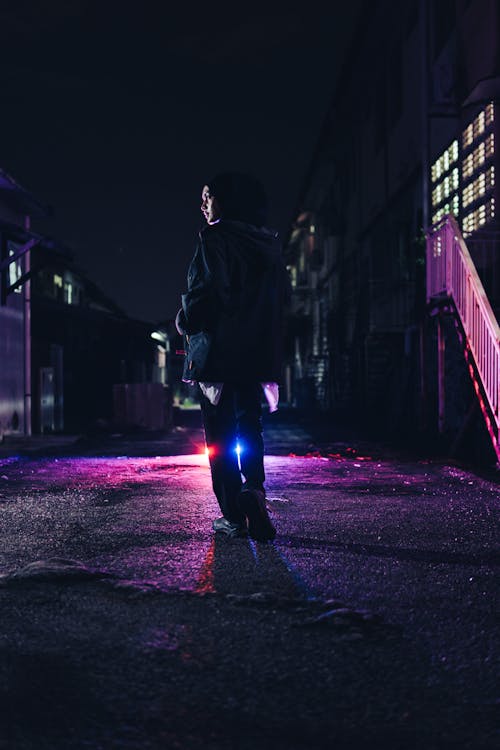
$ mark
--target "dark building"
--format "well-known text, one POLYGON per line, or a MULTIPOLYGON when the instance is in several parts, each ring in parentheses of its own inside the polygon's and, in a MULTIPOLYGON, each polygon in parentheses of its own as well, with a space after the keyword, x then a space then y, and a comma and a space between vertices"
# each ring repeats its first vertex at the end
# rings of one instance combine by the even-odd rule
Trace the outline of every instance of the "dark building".
POLYGON ((0 440, 5 435, 29 435, 33 432, 80 432, 94 429, 125 428, 162 429, 169 426, 171 417, 169 389, 167 383, 168 336, 150 323, 131 319, 91 281, 74 263, 70 252, 59 244, 31 230, 31 218, 47 217, 48 211, 10 176, 0 170, 0 440))
MULTIPOLYGON (((481 406, 481 427, 470 427, 472 406, 488 388, 476 367, 464 356, 475 334, 458 312, 453 293, 448 288, 429 294, 429 276, 433 264, 426 263, 426 252, 445 255, 427 231, 454 216, 457 222, 449 237, 460 233, 497 318, 500 307, 500 252, 498 216, 498 176, 500 165, 500 28, 499 5, 495 0, 425 0, 400 3, 386 1, 365 4, 300 195, 285 251, 294 293, 290 324, 291 350, 286 376, 289 399, 296 405, 346 413, 383 434, 427 437, 438 431, 448 445, 466 438, 467 431, 482 446, 481 428, 487 425, 498 455, 498 384, 500 361, 493 346, 486 369, 491 371, 492 404, 481 406)), ((495 339, 498 323, 488 317, 488 335, 495 339)))
POLYGON ((168 339, 150 323, 131 319, 78 268, 68 253, 55 259, 45 258, 44 266, 34 278, 32 285, 32 324, 34 429, 39 432, 58 431, 74 432, 111 427, 128 427, 161 428, 167 426, 166 362, 168 339))
POLYGON ((31 218, 46 216, 48 211, 36 200, 34 196, 17 183, 11 176, 0 170, 0 439, 7 434, 31 434, 31 336, 30 281, 31 255, 40 249, 44 239, 31 231, 31 218))

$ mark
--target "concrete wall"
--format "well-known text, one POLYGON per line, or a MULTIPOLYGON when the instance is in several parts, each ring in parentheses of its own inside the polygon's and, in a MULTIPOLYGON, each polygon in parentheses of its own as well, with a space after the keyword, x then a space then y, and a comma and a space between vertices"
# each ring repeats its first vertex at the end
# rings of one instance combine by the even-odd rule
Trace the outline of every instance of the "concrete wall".
POLYGON ((11 296, 6 306, 0 306, 0 438, 7 433, 24 432, 24 318, 22 306, 23 300, 23 294, 17 294, 11 296))
MULTIPOLYGON (((25 355, 24 330, 24 289, 20 291, 10 294, 3 303, 0 297, 0 441, 4 434, 15 433, 24 433, 24 377, 25 355)), ((0 220, 23 228, 25 219, 23 214, 11 206, 0 202, 0 220)), ((0 260, 4 260, 7 255, 7 248, 8 232, 0 232, 0 260)), ((3 280, 7 287, 9 281, 8 272, 3 280)), ((24 267, 23 260, 20 268, 24 267)))

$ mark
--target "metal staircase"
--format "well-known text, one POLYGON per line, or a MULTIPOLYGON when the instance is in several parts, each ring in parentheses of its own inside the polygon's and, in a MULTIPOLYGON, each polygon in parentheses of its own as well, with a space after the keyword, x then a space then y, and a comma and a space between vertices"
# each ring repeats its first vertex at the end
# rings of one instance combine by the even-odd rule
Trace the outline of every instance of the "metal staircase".
MULTIPOLYGON (((449 215, 427 233, 427 302, 435 306, 450 305, 456 317, 468 368, 479 403, 497 458, 500 463, 500 328, 466 244, 455 218, 449 215)), ((438 325, 438 369, 439 411, 440 429, 444 422, 444 339, 442 330, 438 325)))

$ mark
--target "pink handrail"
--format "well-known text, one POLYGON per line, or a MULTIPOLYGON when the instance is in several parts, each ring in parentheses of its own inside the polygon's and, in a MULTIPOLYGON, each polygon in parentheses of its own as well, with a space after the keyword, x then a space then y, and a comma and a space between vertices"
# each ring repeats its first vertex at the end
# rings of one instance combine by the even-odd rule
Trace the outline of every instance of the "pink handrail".
POLYGON ((500 453, 499 441, 500 427, 500 328, 485 291, 455 218, 449 215, 427 233, 427 301, 443 298, 452 298, 461 321, 467 344, 472 356, 496 429, 492 430, 487 417, 487 423, 497 454, 500 453))

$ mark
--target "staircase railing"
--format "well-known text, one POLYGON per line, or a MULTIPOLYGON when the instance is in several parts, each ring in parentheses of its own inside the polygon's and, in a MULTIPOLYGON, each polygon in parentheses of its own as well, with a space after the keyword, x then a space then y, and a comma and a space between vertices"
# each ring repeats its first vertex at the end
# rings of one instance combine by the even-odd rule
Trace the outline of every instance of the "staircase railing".
POLYGON ((480 380, 481 390, 475 381, 476 390, 497 455, 500 461, 499 435, 500 431, 500 328, 454 216, 447 216, 441 223, 431 229, 427 234, 427 302, 451 297, 458 313, 466 340, 466 345, 472 356, 477 374, 480 380), (485 410, 481 391, 486 399, 488 408, 485 410))

